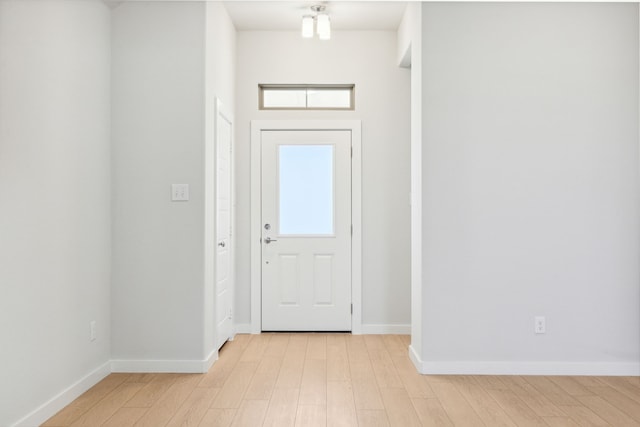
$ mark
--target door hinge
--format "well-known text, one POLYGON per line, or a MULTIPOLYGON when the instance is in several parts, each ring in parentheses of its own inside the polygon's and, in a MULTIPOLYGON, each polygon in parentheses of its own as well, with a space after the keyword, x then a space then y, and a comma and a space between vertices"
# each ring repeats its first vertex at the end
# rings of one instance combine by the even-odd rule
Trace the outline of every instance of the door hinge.
POLYGON ((351 304, 350 307, 351 314, 353 314, 353 304, 351 304))
POLYGON ((353 158, 353 148, 352 146, 350 152, 351 150, 351 158, 353 158))
POLYGON ((353 225, 351 225, 351 236, 353 236, 353 225))

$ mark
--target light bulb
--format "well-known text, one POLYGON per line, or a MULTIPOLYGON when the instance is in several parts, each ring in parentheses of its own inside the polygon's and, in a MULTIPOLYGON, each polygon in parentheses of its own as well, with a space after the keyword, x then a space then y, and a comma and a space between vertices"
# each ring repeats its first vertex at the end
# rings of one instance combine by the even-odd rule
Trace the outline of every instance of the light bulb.
POLYGON ((317 31, 318 35, 321 40, 329 40, 331 33, 329 16, 325 14, 319 14, 317 17, 317 31))
POLYGON ((302 37, 305 38, 312 38, 314 33, 313 22, 313 16, 309 15, 305 15, 302 19, 302 37))

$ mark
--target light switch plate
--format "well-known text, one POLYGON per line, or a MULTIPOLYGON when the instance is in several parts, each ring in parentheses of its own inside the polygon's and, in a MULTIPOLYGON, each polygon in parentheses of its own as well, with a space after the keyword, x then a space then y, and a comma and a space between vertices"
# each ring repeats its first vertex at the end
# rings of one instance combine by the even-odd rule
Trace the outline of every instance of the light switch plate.
POLYGON ((187 184, 172 184, 172 201, 188 201, 189 199, 189 185, 187 184))
POLYGON ((536 334, 545 334, 546 332, 546 318, 543 316, 535 316, 534 320, 535 324, 534 326, 534 330, 536 334))

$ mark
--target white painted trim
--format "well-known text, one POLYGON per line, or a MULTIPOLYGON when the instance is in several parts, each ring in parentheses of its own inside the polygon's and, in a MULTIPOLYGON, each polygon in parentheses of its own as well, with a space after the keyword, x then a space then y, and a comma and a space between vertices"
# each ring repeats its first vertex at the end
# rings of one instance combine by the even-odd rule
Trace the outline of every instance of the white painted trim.
POLYGON ((352 264, 352 304, 353 308, 352 317, 352 334, 362 334, 362 148, 361 121, 356 121, 351 124, 350 128, 352 132, 352 148, 353 152, 351 161, 352 175, 352 222, 353 228, 351 252, 352 264))
POLYGON ((261 202, 261 130, 348 130, 352 132, 352 145, 353 149, 352 166, 352 221, 353 225, 352 248, 352 302, 353 306, 352 323, 352 334, 361 334, 362 329, 362 216, 361 197, 362 193, 361 172, 362 149, 361 124, 361 120, 253 120, 251 124, 251 260, 251 333, 257 334, 261 332, 261 214, 260 210, 261 202))
POLYGON ((411 342, 412 348, 416 355, 421 355, 423 351, 423 278, 422 249, 423 241, 422 220, 423 216, 422 185, 422 75, 422 4, 418 2, 413 2, 408 5, 405 14, 411 25, 410 33, 411 58, 411 144, 410 152, 411 164, 411 300, 411 342))
POLYGON ((252 323, 244 323, 242 324, 235 324, 234 326, 234 330, 235 334, 249 334, 253 333, 252 327, 252 323))
POLYGON ((217 351, 211 353, 207 359, 201 360, 111 360, 111 372, 118 373, 206 373, 217 357, 217 351))
POLYGON ((111 366, 110 362, 106 362, 77 381, 24 417, 11 426, 14 427, 28 427, 39 426, 54 415, 59 411, 111 373, 111 366))
POLYGON ((554 375, 577 376, 640 376, 640 362, 592 362, 536 361, 422 361, 412 346, 409 346, 409 356, 419 373, 430 375, 545 375, 550 376, 554 375))
POLYGON ((251 197, 250 212, 250 218, 251 278, 251 290, 250 294, 251 300, 251 333, 256 334, 261 333, 261 208, 261 176, 262 172, 261 167, 261 128, 258 123, 251 121, 251 128, 250 153, 251 159, 250 178, 251 184, 250 199, 251 197))
POLYGON ((411 335, 411 324, 362 324, 361 333, 365 335, 387 334, 402 335, 411 335))

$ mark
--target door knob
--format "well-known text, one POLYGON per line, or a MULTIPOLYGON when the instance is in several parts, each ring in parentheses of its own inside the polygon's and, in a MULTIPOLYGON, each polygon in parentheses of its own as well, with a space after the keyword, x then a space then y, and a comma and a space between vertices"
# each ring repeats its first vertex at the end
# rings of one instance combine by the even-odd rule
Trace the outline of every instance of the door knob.
POLYGON ((272 242, 276 242, 277 240, 269 238, 271 237, 266 237, 265 239, 265 243, 268 244, 272 242))
POLYGON ((222 241, 218 243, 218 246, 222 247, 223 249, 226 245, 224 241, 222 241))

